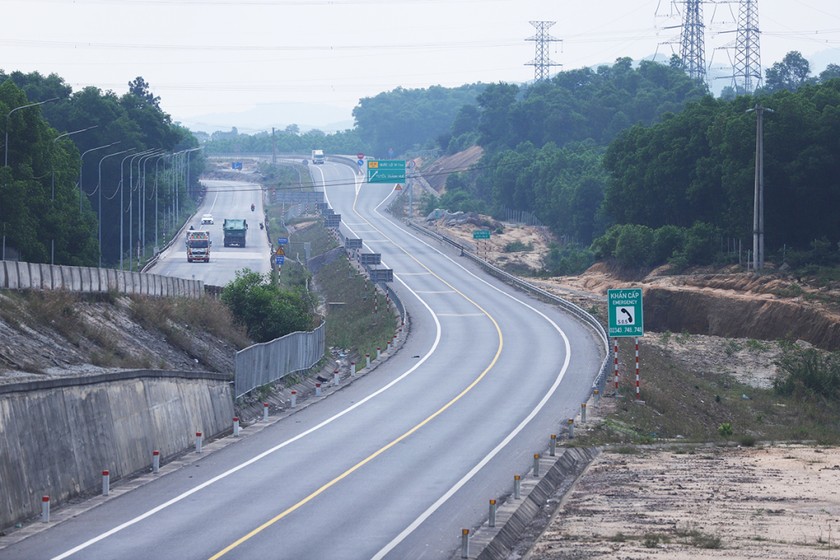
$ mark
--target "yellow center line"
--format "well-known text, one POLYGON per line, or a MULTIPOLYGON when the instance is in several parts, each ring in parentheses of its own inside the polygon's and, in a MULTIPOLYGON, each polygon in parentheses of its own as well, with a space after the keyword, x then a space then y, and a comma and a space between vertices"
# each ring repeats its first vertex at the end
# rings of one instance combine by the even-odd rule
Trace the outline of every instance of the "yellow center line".
MULTIPOLYGON (((493 324, 497 332, 499 341, 496 353, 486 368, 468 385, 457 395, 436 411, 395 439, 323 485, 299 501, 238 539, 209 558, 209 560, 217 560, 231 551, 308 503, 324 492, 413 434, 447 410, 475 387, 497 363, 503 347, 503 338, 501 330, 497 322, 490 314, 474 301, 433 272, 407 251, 402 251, 432 275, 479 309, 493 324)), ((354 199, 354 211, 357 203, 354 199)), ((359 195, 356 191, 356 200, 359 195)))

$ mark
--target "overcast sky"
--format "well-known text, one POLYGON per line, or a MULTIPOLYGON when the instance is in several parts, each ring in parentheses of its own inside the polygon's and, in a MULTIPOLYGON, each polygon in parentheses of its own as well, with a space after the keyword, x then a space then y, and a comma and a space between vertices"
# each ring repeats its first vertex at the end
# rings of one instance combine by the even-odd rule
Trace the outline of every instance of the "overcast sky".
MULTIPOLYGON (((173 119, 188 124, 199 116, 218 115, 219 130, 238 125, 229 114, 244 112, 260 104, 299 103, 325 105, 321 126, 340 117, 349 119, 357 100, 399 87, 455 86, 477 82, 524 82, 534 77, 535 42, 525 40, 537 33, 530 21, 554 21, 549 34, 562 40, 551 44, 550 59, 560 65, 551 72, 610 62, 623 55, 638 60, 678 52, 681 2, 666 0, 331 0, 0 0, 0 69, 57 73, 76 91, 89 85, 124 94, 129 80, 142 75, 173 119)), ((840 3, 836 0, 758 0, 762 64, 766 68, 792 50, 799 50, 819 72, 828 61, 840 64, 840 3)), ((731 66, 736 25, 739 4, 704 2, 706 59, 711 67, 731 66)), ((265 126, 300 124, 293 114, 284 114, 265 126)))

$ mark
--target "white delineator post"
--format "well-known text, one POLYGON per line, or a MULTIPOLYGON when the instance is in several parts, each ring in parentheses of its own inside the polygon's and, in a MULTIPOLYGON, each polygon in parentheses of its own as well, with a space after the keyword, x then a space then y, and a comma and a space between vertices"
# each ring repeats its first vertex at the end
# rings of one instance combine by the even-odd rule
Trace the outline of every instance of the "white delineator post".
POLYGON ((338 369, 337 368, 334 372, 333 377, 333 385, 337 387, 338 386, 340 385, 340 374, 338 369))
POLYGON ((550 437, 550 456, 556 456, 556 444, 557 438, 556 434, 551 434, 550 437))
POLYGON ((514 477, 514 499, 520 499, 521 495, 521 476, 517 473, 514 477))
POLYGON ((153 473, 157 474, 159 472, 160 464, 160 451, 158 450, 154 450, 153 453, 153 464, 152 469, 153 473))
POLYGON ((110 475, 108 470, 102 470, 102 496, 109 496, 110 482, 110 475))
POLYGON ((240 433, 240 422, 238 417, 233 417, 233 436, 235 437, 239 437, 240 433))
POLYGON ((42 496, 42 504, 41 521, 48 524, 50 515, 50 500, 49 496, 42 496))
POLYGON ((366 367, 369 368, 371 363, 371 358, 369 353, 366 353, 366 367))
POLYGON ((263 412, 263 420, 267 422, 269 418, 269 403, 265 402, 263 404, 264 407, 263 412))
POLYGON ((200 432, 196 432, 195 435, 195 449, 196 453, 202 453, 202 433, 200 432))
POLYGON ((315 385, 315 396, 318 397, 322 396, 321 382, 317 382, 315 385))
POLYGON ((461 544, 461 558, 469 558, 469 529, 464 528, 462 529, 461 544))
POLYGON ((291 405, 289 405, 293 408, 296 407, 297 395, 297 391, 292 389, 291 394, 291 405))
POLYGON ((538 454, 534 454, 533 459, 533 476, 537 479, 540 475, 540 454, 536 453, 538 454))
POLYGON ((490 528, 495 528, 496 524, 496 515, 497 505, 495 499, 489 499, 489 520, 488 524, 490 528))
POLYGON ((582 424, 586 423, 587 405, 587 403, 583 402, 585 403, 581 403, 581 424, 582 424))

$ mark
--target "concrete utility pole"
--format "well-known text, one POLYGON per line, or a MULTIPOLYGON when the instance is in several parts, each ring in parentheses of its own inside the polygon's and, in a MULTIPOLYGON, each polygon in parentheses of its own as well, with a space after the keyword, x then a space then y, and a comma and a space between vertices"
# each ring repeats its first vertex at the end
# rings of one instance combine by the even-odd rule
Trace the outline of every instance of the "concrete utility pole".
POLYGON ((767 111, 772 113, 772 110, 758 104, 753 108, 746 112, 756 111, 756 144, 755 167, 754 208, 753 231, 753 270, 757 272, 763 269, 764 259, 764 189, 763 156, 764 149, 763 138, 763 113, 767 111))
POLYGON ((557 22, 551 21, 529 21, 537 30, 536 35, 527 39, 529 41, 535 41, 536 52, 535 59, 525 64, 535 66, 535 81, 538 81, 549 78, 550 66, 561 66, 560 64, 551 61, 548 52, 550 43, 562 41, 548 34, 548 29, 557 22))

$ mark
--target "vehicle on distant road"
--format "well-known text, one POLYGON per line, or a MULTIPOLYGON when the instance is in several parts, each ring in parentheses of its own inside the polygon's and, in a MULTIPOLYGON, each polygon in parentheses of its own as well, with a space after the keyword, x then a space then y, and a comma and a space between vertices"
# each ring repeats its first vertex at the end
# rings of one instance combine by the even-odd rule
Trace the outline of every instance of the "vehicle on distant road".
POLYGON ((317 149, 312 151, 311 157, 313 164, 323 164, 325 161, 325 156, 323 150, 317 149))
POLYGON ((210 224, 214 224, 214 219, 212 215, 213 214, 204 214, 201 219, 201 224, 204 225, 210 224))
POLYGON ((195 261, 204 262, 210 262, 210 248, 212 244, 209 231, 203 230, 189 230, 186 235, 186 241, 187 261, 191 263, 195 261))
POLYGON ((246 247, 246 239, 248 226, 246 220, 242 219, 225 219, 223 223, 224 242, 224 246, 227 247, 234 245, 242 247, 246 247))

